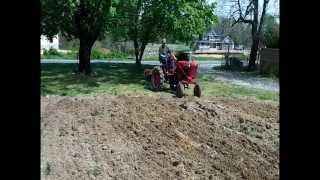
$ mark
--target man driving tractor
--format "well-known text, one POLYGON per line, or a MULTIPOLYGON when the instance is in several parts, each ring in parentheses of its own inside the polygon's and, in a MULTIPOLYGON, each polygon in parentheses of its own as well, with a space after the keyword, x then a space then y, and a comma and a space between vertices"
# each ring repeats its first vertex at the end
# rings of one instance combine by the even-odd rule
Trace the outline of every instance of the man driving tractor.
POLYGON ((168 47, 167 45, 166 47, 166 39, 162 39, 162 44, 159 48, 159 60, 161 64, 166 65, 166 62, 168 58, 171 53, 171 51, 168 47))
POLYGON ((178 59, 175 57, 175 53, 170 50, 166 44, 166 39, 162 39, 162 44, 159 48, 159 60, 162 65, 163 65, 162 68, 165 74, 167 73, 170 68, 170 67, 174 66, 174 62, 172 62, 178 59))

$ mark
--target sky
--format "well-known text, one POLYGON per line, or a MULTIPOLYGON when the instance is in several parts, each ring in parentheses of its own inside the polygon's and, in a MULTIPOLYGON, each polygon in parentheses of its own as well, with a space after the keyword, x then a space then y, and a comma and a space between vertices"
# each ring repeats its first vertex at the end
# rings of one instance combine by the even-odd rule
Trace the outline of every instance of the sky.
MULTIPOLYGON (((228 7, 230 7, 230 4, 227 2, 231 0, 206 0, 209 2, 217 2, 216 13, 219 16, 227 16, 228 12, 229 12, 228 7)), ((279 16, 279 4, 280 0, 270 0, 268 5, 267 8, 267 13, 273 15, 279 16)), ((259 5, 261 5, 261 8, 259 9, 262 9, 263 0, 259 0, 259 5)))

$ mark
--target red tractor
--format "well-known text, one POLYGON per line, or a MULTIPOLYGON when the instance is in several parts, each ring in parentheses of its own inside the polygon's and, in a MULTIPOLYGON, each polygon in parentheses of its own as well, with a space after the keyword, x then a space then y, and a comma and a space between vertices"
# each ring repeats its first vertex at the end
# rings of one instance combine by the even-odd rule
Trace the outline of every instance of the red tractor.
POLYGON ((197 78, 198 65, 194 59, 192 59, 191 52, 179 52, 176 59, 169 57, 166 64, 162 64, 160 67, 158 66, 153 69, 149 71, 150 77, 146 76, 147 79, 151 80, 151 85, 154 90, 160 90, 163 86, 165 82, 169 83, 171 90, 175 91, 176 97, 181 98, 184 94, 184 89, 189 88, 189 85, 194 85, 194 96, 201 97, 201 90, 196 78, 197 78))

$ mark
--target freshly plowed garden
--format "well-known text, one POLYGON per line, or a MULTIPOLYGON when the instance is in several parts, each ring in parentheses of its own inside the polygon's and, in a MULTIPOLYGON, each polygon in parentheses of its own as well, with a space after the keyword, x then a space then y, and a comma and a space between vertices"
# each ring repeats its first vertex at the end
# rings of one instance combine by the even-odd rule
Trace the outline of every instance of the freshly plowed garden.
POLYGON ((51 95, 41 97, 41 173, 42 179, 99 179, 103 180, 108 179, 213 179, 279 179, 279 107, 277 102, 259 101, 249 98, 229 98, 215 97, 197 98, 189 96, 179 99, 168 96, 137 96, 123 95, 117 96, 109 95, 87 96, 59 96, 51 95))

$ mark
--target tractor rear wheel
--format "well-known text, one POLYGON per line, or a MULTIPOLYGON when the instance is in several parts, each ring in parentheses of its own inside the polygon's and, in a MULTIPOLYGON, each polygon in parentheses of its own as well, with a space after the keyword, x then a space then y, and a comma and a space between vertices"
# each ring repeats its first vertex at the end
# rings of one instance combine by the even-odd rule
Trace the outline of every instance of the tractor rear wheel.
POLYGON ((184 85, 183 84, 179 82, 178 84, 177 82, 176 89, 176 95, 178 98, 182 98, 183 97, 184 85))
POLYGON ((196 96, 200 98, 201 96, 201 89, 199 85, 200 84, 196 84, 194 88, 194 96, 196 96))

